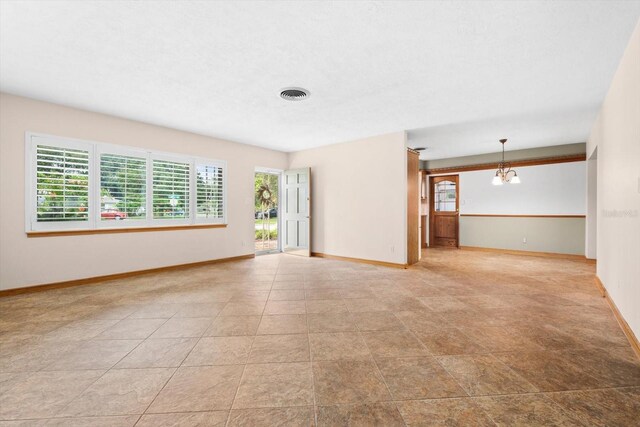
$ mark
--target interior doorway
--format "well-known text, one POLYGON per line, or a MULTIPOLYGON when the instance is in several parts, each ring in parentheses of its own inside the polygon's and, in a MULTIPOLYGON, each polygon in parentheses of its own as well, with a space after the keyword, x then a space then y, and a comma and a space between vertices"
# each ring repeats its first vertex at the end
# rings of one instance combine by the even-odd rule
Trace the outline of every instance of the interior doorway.
POLYGON ((281 252, 281 238, 280 234, 281 227, 280 208, 281 180, 282 172, 278 171, 262 169, 257 169, 254 178, 254 235, 255 233, 254 245, 256 254, 263 254, 277 252, 281 252))
POLYGON ((282 222, 283 251, 289 254, 309 257, 311 254, 311 169, 307 167, 284 171, 283 191, 281 192, 283 197, 282 222))
POLYGON ((459 247, 459 194, 458 175, 451 175, 449 176, 439 176, 430 178, 430 207, 429 246, 436 246, 459 247))

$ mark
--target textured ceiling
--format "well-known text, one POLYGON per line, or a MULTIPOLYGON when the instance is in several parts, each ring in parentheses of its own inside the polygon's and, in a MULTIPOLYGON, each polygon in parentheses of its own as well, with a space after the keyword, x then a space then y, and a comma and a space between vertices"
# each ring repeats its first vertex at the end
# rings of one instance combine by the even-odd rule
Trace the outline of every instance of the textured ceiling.
POLYGON ((585 141, 640 12, 639 1, 563 2, 536 1, 516 2, 195 2, 2 1, 0 8, 0 90, 15 94, 274 149, 290 151, 408 129, 410 146, 429 146, 422 158, 439 158, 497 151, 500 137, 508 137, 510 150, 585 141), (297 85, 309 89, 312 97, 302 102, 286 102, 278 97, 280 88, 297 85))

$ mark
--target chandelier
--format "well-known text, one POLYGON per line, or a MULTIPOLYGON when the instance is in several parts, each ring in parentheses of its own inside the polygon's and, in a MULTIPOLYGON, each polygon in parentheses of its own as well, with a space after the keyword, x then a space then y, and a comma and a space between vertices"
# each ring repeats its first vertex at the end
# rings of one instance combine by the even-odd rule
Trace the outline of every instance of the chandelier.
POLYGON ((501 139, 500 142, 502 145, 502 161, 498 164, 498 168, 492 181, 492 185, 501 185, 505 183, 518 184, 520 183, 520 179, 517 174, 515 170, 512 170, 509 162, 505 162, 504 157, 504 146, 507 140, 508 139, 501 139))

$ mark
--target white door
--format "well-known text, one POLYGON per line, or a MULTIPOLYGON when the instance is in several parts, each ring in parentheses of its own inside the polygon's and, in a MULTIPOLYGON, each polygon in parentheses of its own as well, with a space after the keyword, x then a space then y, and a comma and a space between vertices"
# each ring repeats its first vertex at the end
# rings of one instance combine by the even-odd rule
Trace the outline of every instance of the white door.
POLYGON ((289 170, 284 172, 283 195, 283 252, 306 256, 310 256, 310 172, 310 168, 289 170))

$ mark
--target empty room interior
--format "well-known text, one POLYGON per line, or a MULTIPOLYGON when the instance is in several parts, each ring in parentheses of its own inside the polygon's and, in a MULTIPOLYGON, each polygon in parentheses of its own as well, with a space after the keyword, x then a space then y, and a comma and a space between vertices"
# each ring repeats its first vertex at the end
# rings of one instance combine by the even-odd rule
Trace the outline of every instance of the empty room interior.
POLYGON ((0 0, 0 426, 639 426, 640 415, 640 1, 68 1, 0 0))

